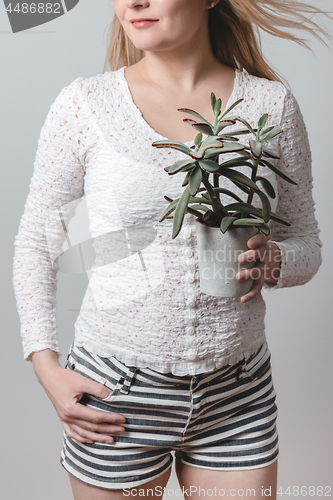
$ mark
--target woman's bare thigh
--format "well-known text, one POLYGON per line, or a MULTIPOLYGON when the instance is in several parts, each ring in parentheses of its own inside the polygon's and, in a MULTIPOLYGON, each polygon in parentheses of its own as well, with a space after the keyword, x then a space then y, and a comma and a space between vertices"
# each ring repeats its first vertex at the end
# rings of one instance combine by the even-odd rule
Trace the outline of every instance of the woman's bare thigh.
POLYGON ((126 494, 124 494, 124 490, 108 490, 92 486, 82 482, 71 474, 69 476, 74 497, 74 500, 127 500, 125 499, 133 500, 133 499, 137 500, 139 496, 144 498, 148 496, 150 500, 158 499, 161 500, 162 496, 154 494, 156 487, 159 487, 157 491, 161 491, 166 485, 170 476, 171 468, 169 468, 166 472, 157 478, 149 482, 132 489, 134 490, 134 495, 128 494, 126 489, 126 494), (151 490, 148 495, 147 489, 151 490))
POLYGON ((241 498, 243 499, 260 500, 265 499, 276 500, 277 474, 277 460, 270 465, 254 469, 239 471, 229 471, 223 470, 219 471, 206 469, 183 464, 180 460, 176 460, 176 469, 177 475, 180 485, 184 490, 186 500, 186 489, 190 500, 202 500, 203 497, 216 498, 231 497, 236 500, 241 498))

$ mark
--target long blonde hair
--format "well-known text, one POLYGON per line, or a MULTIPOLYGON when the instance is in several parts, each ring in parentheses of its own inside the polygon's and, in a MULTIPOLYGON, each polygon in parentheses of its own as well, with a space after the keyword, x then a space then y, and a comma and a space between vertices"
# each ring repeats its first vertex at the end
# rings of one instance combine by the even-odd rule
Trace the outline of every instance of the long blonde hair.
MULTIPOLYGON (((324 38, 332 39, 325 29, 311 19, 314 14, 324 14, 330 17, 328 13, 318 8, 305 3, 293 0, 221 0, 216 6, 209 11, 209 30, 212 49, 214 54, 220 62, 233 68, 244 69, 252 75, 274 80, 282 81, 277 72, 273 70, 265 59, 262 53, 260 35, 260 29, 274 36, 294 41, 303 46, 309 48, 307 41, 283 29, 299 29, 311 34, 324 43, 324 38)), ((109 28, 107 55, 103 71, 109 67, 111 71, 134 64, 142 59, 144 52, 136 48, 126 34, 116 14, 109 28)))

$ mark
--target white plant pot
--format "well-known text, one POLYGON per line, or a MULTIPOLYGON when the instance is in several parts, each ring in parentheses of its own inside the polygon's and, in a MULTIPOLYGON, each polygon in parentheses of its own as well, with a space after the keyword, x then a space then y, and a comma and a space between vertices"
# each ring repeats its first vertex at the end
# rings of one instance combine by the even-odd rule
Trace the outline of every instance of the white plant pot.
POLYGON ((240 254, 248 250, 247 243, 248 239, 258 233, 257 227, 245 227, 229 228, 224 235, 218 227, 208 226, 198 220, 197 219, 196 224, 197 242, 199 262, 200 286, 202 292, 212 296, 223 297, 239 297, 249 292, 252 288, 253 280, 248 280, 241 282, 236 279, 236 274, 243 269, 247 269, 254 266, 255 262, 240 265, 237 259, 240 254))

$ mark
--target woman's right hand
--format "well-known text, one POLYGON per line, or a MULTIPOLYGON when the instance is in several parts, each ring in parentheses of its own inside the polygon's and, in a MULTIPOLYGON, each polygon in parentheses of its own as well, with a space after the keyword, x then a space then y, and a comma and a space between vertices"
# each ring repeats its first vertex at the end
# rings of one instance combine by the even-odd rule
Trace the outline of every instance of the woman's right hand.
POLYGON ((84 394, 89 394, 104 399, 111 393, 110 389, 75 372, 63 368, 59 363, 57 353, 49 349, 34 352, 30 355, 36 375, 55 408, 59 418, 68 437, 72 438, 83 443, 93 443, 97 441, 111 444, 115 441, 109 434, 118 434, 126 431, 123 426, 117 425, 125 422, 125 418, 121 414, 102 412, 89 408, 79 403, 80 400, 84 394))

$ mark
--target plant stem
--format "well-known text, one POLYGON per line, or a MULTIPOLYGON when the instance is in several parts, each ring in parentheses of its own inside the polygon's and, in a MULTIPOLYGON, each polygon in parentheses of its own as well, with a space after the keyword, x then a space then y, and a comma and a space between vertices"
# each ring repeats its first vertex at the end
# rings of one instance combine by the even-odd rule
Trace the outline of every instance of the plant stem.
POLYGON ((213 211, 219 220, 220 220, 221 216, 221 205, 218 197, 216 193, 212 187, 209 181, 207 173, 203 171, 202 176, 202 181, 209 195, 212 202, 212 205, 213 211))
MULTIPOLYGON (((251 179, 254 183, 256 183, 257 177, 257 173, 259 162, 259 160, 254 160, 253 162, 253 166, 252 170, 251 179)), ((248 193, 247 203, 251 204, 253 199, 254 192, 252 191, 249 195, 248 193)))
MULTIPOLYGON (((219 175, 216 173, 214 173, 213 176, 213 183, 214 187, 218 188, 219 186, 219 175)), ((215 162, 218 164, 219 155, 218 157, 218 155, 214 157, 213 160, 215 162)), ((220 203, 220 194, 218 192, 217 196, 220 203)))

